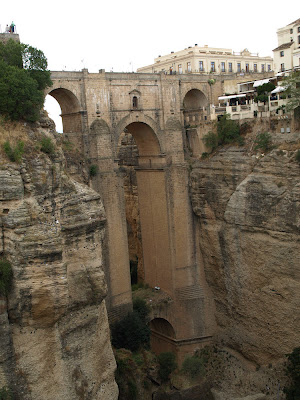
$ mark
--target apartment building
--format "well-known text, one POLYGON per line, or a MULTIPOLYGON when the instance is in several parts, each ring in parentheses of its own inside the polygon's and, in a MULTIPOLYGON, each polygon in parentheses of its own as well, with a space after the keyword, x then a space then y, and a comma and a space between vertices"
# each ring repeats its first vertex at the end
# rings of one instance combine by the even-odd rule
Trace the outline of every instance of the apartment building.
POLYGON ((297 68, 300 68, 300 19, 297 20, 284 27, 277 30, 278 47, 273 50, 274 58, 274 62, 275 72, 281 72, 297 68))
POLYGON ((267 72, 273 71, 273 60, 270 56, 265 57, 261 57, 257 54, 250 53, 248 49, 238 52, 234 52, 230 49, 207 47, 209 46, 200 47, 196 43, 194 47, 189 47, 183 50, 155 58, 154 64, 136 69, 138 72, 153 73, 157 73, 162 71, 168 74, 205 73, 224 74, 238 73, 236 74, 267 72))

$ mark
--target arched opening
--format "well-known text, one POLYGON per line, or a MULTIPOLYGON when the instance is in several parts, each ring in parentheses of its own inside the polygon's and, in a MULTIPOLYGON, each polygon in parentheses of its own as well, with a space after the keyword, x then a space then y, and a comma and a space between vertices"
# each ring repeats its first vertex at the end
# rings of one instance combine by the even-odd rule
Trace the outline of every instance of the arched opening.
POLYGON ((133 96, 132 101, 132 106, 134 109, 138 108, 138 98, 135 96, 133 96))
POLYGON ((151 334, 151 349, 157 354, 168 351, 176 353, 176 349, 175 338, 176 338, 175 331, 173 327, 166 319, 162 318, 156 318, 151 320, 150 324, 151 334))
POLYGON ((56 127, 56 131, 59 133, 63 132, 62 120, 61 115, 61 109, 59 104, 55 98, 49 95, 47 95, 45 99, 44 107, 46 111, 47 111, 49 116, 54 122, 56 127))
POLYGON ((61 109, 62 127, 63 133, 78 133, 82 131, 82 121, 79 102, 77 98, 70 90, 62 88, 52 90, 49 94, 51 96, 58 102, 61 109))
POLYGON ((197 89, 190 89, 192 90, 188 91, 184 98, 183 103, 184 110, 188 111, 197 110, 201 110, 205 107, 207 106, 208 102, 206 97, 203 92, 197 89))
POLYGON ((129 253, 132 283, 140 282, 147 283, 152 287, 159 286, 167 292, 171 292, 171 262, 169 236, 165 172, 163 165, 164 159, 161 153, 158 139, 154 131, 148 124, 140 122, 134 122, 127 125, 119 140, 118 158, 120 168, 123 174, 129 253))

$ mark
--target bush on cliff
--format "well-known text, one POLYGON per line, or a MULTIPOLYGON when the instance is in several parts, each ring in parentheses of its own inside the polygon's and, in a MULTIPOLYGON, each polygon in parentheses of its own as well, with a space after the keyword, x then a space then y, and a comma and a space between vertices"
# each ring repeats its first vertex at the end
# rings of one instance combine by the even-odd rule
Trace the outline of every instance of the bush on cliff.
POLYGON ((50 71, 47 70, 47 60, 42 51, 36 49, 28 45, 18 43, 13 40, 9 40, 6 44, 0 42, 0 114, 11 120, 24 120, 32 122, 37 121, 44 102, 44 95, 43 90, 52 84, 50 77, 50 71))
POLYGON ((117 322, 113 325, 111 330, 112 338, 112 344, 116 349, 123 348, 133 351, 137 351, 141 348, 149 348, 150 340, 150 328, 148 327, 146 318, 149 313, 149 310, 144 300, 140 299, 135 299, 133 306, 134 311, 128 314, 124 318, 117 322))
POLYGON ((289 375, 290 381, 290 386, 284 388, 284 392, 286 395, 286 400, 299 400, 300 398, 300 347, 296 347, 291 354, 287 355, 288 359, 288 360, 286 371, 288 377, 289 375))
POLYGON ((12 268, 10 262, 4 259, 0 259, 0 296, 6 296, 9 292, 11 288, 12 284, 13 276, 12 268))
POLYGON ((158 374, 162 381, 163 382, 167 382, 171 373, 177 368, 176 359, 175 354, 171 352, 164 352, 158 355, 158 359, 159 367, 158 374))
POLYGON ((0 388, 0 400, 13 400, 13 396, 11 391, 9 391, 11 390, 5 387, 1 387, 3 388, 0 388))

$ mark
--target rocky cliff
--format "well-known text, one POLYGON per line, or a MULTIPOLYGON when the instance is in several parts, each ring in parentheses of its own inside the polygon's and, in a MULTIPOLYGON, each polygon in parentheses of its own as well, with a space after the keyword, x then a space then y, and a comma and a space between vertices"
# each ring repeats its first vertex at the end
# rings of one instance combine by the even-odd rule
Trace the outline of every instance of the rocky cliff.
MULTIPOLYGON (((216 320, 218 328, 216 341, 238 358, 243 360, 249 371, 257 371, 263 366, 273 367, 282 362, 287 354, 300 344, 300 277, 299 266, 300 244, 300 164, 295 160, 296 149, 300 148, 300 135, 274 135, 273 140, 278 146, 267 154, 256 153, 246 148, 228 147, 222 149, 209 159, 195 163, 191 172, 190 187, 192 204, 197 222, 197 239, 202 255, 207 281, 212 290, 216 306, 216 320)), ((231 375, 231 386, 249 389, 243 395, 252 393, 255 388, 254 379, 247 386, 245 377, 231 375)), ((277 393, 280 374, 276 373, 276 379, 271 382, 273 397, 277 393)), ((271 386, 266 378, 255 386, 262 388, 271 386)))
POLYGON ((106 222, 104 209, 99 195, 87 186, 72 179, 65 172, 65 158, 58 145, 51 153, 41 151, 41 138, 47 136, 55 143, 55 136, 50 133, 49 126, 5 125, 1 125, 0 177, 0 257, 4 257, 11 262, 14 276, 13 288, 7 299, 2 296, 0 306, 0 386, 8 386, 16 393, 16 398, 24 400, 57 399, 71 400, 82 399, 97 399, 106 400, 117 399, 118 391, 114 378, 115 362, 110 343, 109 329, 105 304, 106 290, 102 261, 102 245, 106 222), (21 163, 10 162, 3 151, 2 144, 8 138, 12 144, 24 140, 25 150, 21 163))

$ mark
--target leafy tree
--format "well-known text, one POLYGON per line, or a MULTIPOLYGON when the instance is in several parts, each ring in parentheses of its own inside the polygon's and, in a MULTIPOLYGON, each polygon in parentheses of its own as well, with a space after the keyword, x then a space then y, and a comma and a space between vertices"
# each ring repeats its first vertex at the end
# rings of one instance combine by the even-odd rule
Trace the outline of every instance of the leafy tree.
POLYGON ((264 104, 268 101, 268 97, 270 92, 275 89, 276 86, 273 83, 269 82, 268 83, 264 83, 264 84, 257 87, 257 92, 258 94, 256 98, 255 99, 256 102, 263 102, 264 104))
POLYGON ((44 97, 43 91, 46 87, 51 85, 50 73, 47 69, 47 62, 46 58, 42 52, 30 46, 18 43, 13 40, 9 40, 6 44, 0 43, 0 113, 13 120, 18 120, 22 119, 33 122, 39 118, 40 109, 43 107, 44 97))
POLYGON ((287 375, 290 377, 291 381, 290 387, 286 387, 285 386, 284 391, 286 394, 286 399, 289 400, 299 400, 300 398, 300 347, 296 347, 291 354, 287 355, 288 359, 288 362, 286 370, 287 375))
POLYGON ((147 318, 150 312, 150 309, 145 300, 139 297, 138 297, 134 299, 133 300, 133 309, 135 313, 137 313, 141 320, 146 324, 147 322, 147 318))
POLYGON ((240 129, 239 124, 235 121, 231 120, 229 114, 225 113, 220 119, 218 122, 217 127, 218 144, 221 145, 231 143, 235 141, 239 138, 240 134, 240 129))
POLYGON ((158 374, 162 381, 163 382, 167 382, 169 378, 169 376, 177 367, 175 354, 171 352, 165 352, 158 355, 158 359, 159 367, 158 374))
POLYGON ((113 325, 111 330, 112 338, 112 345, 116 348, 124 348, 133 351, 133 352, 138 350, 142 347, 147 348, 149 347, 150 339, 150 329, 140 317, 137 312, 133 312, 126 315, 123 319, 117 322, 113 325))
POLYGON ((282 81, 282 86, 286 88, 286 92, 289 96, 288 100, 286 105, 287 111, 291 111, 295 109, 300 106, 300 71, 295 71, 288 76, 284 78, 283 83, 282 81))

